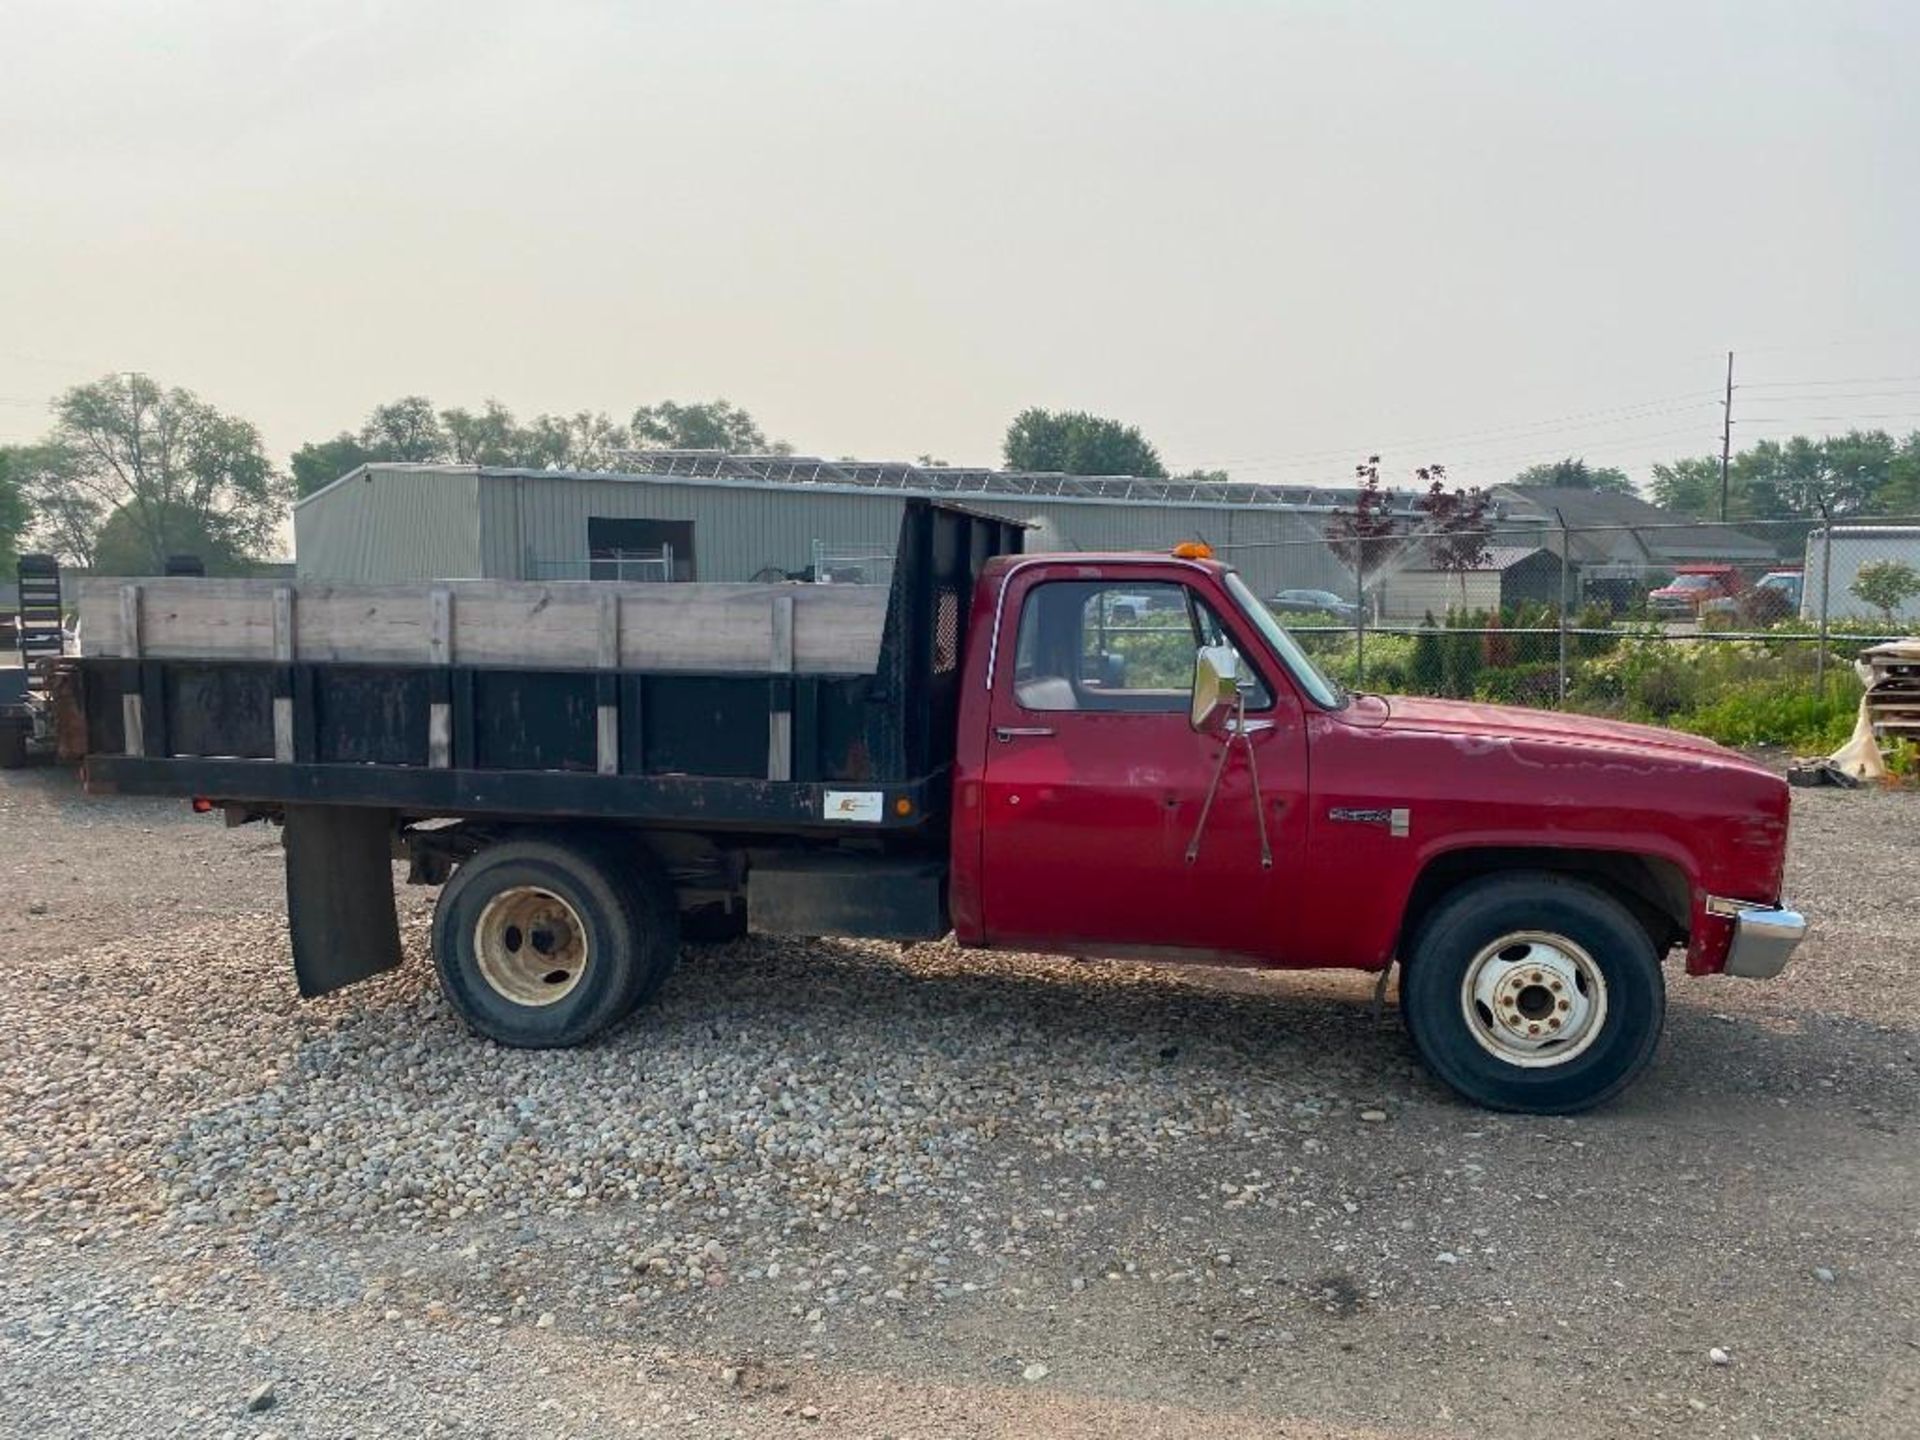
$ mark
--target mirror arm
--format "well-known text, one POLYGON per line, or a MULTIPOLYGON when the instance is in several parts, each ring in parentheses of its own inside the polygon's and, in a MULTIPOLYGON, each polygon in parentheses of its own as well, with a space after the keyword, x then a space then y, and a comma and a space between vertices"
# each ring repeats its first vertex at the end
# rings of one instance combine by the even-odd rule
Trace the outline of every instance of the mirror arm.
POLYGON ((1262 868, 1271 870, 1273 862, 1258 773, 1257 757, 1245 716, 1245 694, 1237 694, 1235 712, 1229 721, 1222 739, 1222 748, 1204 800, 1202 809, 1184 857, 1185 863, 1191 865, 1196 862, 1207 823, 1236 740, 1244 741, 1248 753, 1251 785, 1260 845, 1262 868))

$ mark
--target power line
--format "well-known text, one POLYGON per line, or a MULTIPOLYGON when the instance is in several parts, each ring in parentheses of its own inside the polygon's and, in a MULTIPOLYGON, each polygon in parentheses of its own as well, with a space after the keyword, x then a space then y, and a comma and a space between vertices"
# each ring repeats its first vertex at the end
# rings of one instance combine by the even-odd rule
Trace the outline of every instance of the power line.
POLYGON ((1221 467, 1237 464, 1277 464, 1295 461, 1305 463, 1357 456, 1389 449, 1400 449, 1484 438, 1513 437, 1613 415, 1620 424, 1692 408, 1705 408, 1714 392, 1702 391, 1505 426, 1331 448, 1323 450, 1207 459, 1195 462, 1204 467, 1221 467))
POLYGON ((1755 389, 1771 389, 1795 387, 1822 387, 1859 384, 1864 385, 1920 383, 1920 376, 1886 376, 1749 382, 1744 388, 1755 389))
POLYGON ((1856 412, 1828 415, 1770 416, 1760 417, 1775 425, 1790 424, 1842 422, 1850 423, 1873 420, 1899 420, 1920 421, 1920 410, 1866 413, 1856 412))

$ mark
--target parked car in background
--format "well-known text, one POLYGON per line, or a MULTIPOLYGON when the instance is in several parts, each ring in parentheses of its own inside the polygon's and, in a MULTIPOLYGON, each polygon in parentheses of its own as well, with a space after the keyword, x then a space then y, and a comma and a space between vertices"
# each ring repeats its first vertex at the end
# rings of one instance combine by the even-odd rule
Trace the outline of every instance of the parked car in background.
POLYGON ((1746 588, 1744 578, 1734 566, 1722 564, 1680 566, 1670 584, 1650 591, 1647 603, 1651 612, 1661 618, 1693 619, 1698 617, 1704 604, 1717 599, 1736 600, 1746 588))
POLYGON ((1753 585, 1737 596, 1718 596, 1701 602, 1698 613, 1702 620, 1730 621, 1750 625, 1770 625, 1799 613, 1805 577, 1799 569, 1783 569, 1769 572, 1753 585))
POLYGON ((1104 611, 1109 621, 1122 622, 1143 619, 1150 611, 1165 608, 1164 602, 1155 594, 1119 592, 1109 597, 1104 611))
POLYGON ((1328 614, 1344 621, 1353 621, 1358 615, 1358 605, 1331 592, 1314 589, 1287 589, 1279 592, 1266 601, 1268 608, 1276 613, 1307 614, 1328 614))

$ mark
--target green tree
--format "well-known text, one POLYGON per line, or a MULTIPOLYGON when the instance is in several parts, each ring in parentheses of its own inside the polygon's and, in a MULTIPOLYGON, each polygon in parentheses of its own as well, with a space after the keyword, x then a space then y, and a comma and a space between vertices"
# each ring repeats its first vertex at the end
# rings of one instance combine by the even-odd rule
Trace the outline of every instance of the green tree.
POLYGON ((1720 491, 1720 465, 1717 458, 1701 456, 1653 465, 1650 489, 1653 502, 1663 508, 1685 516, 1700 518, 1717 517, 1720 491))
POLYGON ((17 470, 16 456, 22 447, 0 447, 0 581, 5 581, 14 574, 21 548, 20 543, 32 520, 32 509, 17 470))
POLYGON ((1533 465, 1519 472, 1509 483, 1518 486, 1537 486, 1604 491, 1627 494, 1636 493, 1633 483, 1624 471, 1614 467, 1589 465, 1583 458, 1568 457, 1558 461, 1533 465))
POLYGON ((571 415, 541 414, 523 426, 503 404, 491 399, 477 412, 458 407, 437 411, 430 400, 416 394, 376 407, 357 433, 342 431, 331 440, 309 443, 293 454, 291 463, 297 494, 308 495, 364 463, 451 463, 552 470, 605 470, 615 468, 616 454, 630 443, 626 429, 601 412, 580 411, 571 415))
POLYGON ((44 524, 73 558, 89 559, 105 518, 124 509, 155 569, 170 555, 215 536, 232 554, 257 555, 268 546, 282 517, 289 486, 270 464, 254 425, 220 411, 183 388, 166 389, 144 376, 112 376, 69 390, 55 402, 56 428, 33 488, 34 500, 44 524))
POLYGON ((90 561, 93 538, 104 510, 78 486, 76 479, 80 458, 55 440, 34 445, 11 447, 7 455, 7 469, 33 516, 32 545, 86 565, 90 561))
POLYGON ((1329 517, 1324 532, 1329 547, 1355 576, 1364 605, 1370 594, 1375 574, 1389 566, 1406 543, 1399 524, 1391 514, 1391 495, 1380 485, 1380 457, 1375 455, 1355 467, 1357 484, 1353 509, 1336 508, 1329 517))
POLYGON ((790 454, 790 447, 782 442, 770 442, 749 413, 722 398, 709 402, 682 403, 665 401, 636 408, 630 423, 631 442, 635 447, 671 450, 718 450, 738 454, 790 454))
MULTIPOLYGON (((1886 431, 1855 431, 1819 438, 1803 436, 1761 441, 1731 456, 1727 480, 1727 517, 1732 520, 1786 521, 1813 519, 1827 506, 1838 517, 1907 514, 1920 507, 1920 431, 1898 441, 1886 431)), ((1721 476, 1718 456, 1697 456, 1654 465, 1650 490, 1655 502, 1680 514, 1708 519, 1720 517, 1721 476)))
POLYGON ((1891 559, 1883 559, 1861 564, 1849 589, 1853 595, 1880 611, 1884 623, 1890 628, 1894 625, 1896 613, 1902 609, 1907 601, 1920 593, 1920 572, 1907 562, 1891 559))
POLYGON ((458 407, 442 411, 440 416, 450 443, 450 459, 456 463, 489 466, 515 466, 526 449, 523 435, 511 412, 498 401, 489 399, 478 414, 458 407))
POLYGON ((1090 475, 1133 476, 1163 478, 1168 474, 1157 452, 1137 428, 1082 412, 1050 412, 1036 407, 1021 412, 1010 424, 1003 443, 1003 462, 1011 470, 1090 475))
POLYGON ((132 505, 123 506, 107 517, 97 531, 91 564, 93 573, 109 576, 137 576, 163 573, 165 558, 192 555, 201 561, 208 576, 232 576, 249 574, 252 568, 248 558, 234 547, 233 540, 218 526, 207 526, 204 518, 187 507, 166 503, 164 525, 170 549, 157 565, 151 553, 147 522, 132 505))
POLYGON ((1416 470, 1416 477, 1429 483, 1420 505, 1424 516, 1421 526, 1430 563, 1436 569, 1458 577, 1462 609, 1467 605, 1466 574, 1485 566, 1491 559, 1487 518, 1491 498, 1478 488, 1447 490, 1445 466, 1434 463, 1416 470))
POLYGON ((1920 514, 1920 430, 1906 436, 1890 461, 1887 478, 1877 495, 1879 513, 1884 515, 1910 517, 1920 514))
POLYGON ((447 430, 430 400, 423 396, 412 395, 375 407, 359 433, 358 442, 368 455, 388 463, 429 463, 445 461, 451 456, 452 448, 447 430))
POLYGON ((615 469, 617 452, 629 447, 629 433, 603 413, 582 411, 569 416, 549 414, 537 415, 522 433, 522 463, 532 468, 575 471, 603 471, 615 469))
POLYGON ((355 435, 343 431, 330 440, 305 444, 291 455, 290 465, 295 495, 301 498, 312 494, 364 464, 378 458, 369 452, 355 435))
POLYGON ((1820 514, 1824 505, 1840 518, 1873 512, 1878 491, 1887 480, 1897 448, 1886 431, 1854 432, 1817 440, 1798 435, 1784 442, 1762 441, 1738 454, 1733 468, 1748 496, 1748 511, 1761 518, 1800 518, 1820 514))

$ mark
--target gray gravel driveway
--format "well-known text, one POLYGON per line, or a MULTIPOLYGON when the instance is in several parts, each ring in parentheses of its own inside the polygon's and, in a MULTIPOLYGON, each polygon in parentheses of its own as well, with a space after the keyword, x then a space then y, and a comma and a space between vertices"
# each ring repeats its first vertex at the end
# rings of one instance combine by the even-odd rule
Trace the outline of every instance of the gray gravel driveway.
POLYGON ((1773 985, 1674 977, 1669 1035, 1651 1073, 1616 1105, 1577 1120, 1500 1117, 1463 1107, 1422 1073, 1393 1014, 1374 1019, 1362 978, 1171 970, 866 944, 749 942, 689 951, 658 1008, 586 1051, 514 1053, 472 1038, 439 1000, 424 953, 430 892, 403 892, 408 967, 320 1003, 296 1000, 281 919, 275 834, 191 816, 183 805, 80 798, 65 775, 0 774, 0 1435, 31 1436, 626 1435, 1905 1436, 1920 1430, 1920 960, 1920 794, 1800 792, 1790 890, 1818 926, 1793 973, 1773 985))

